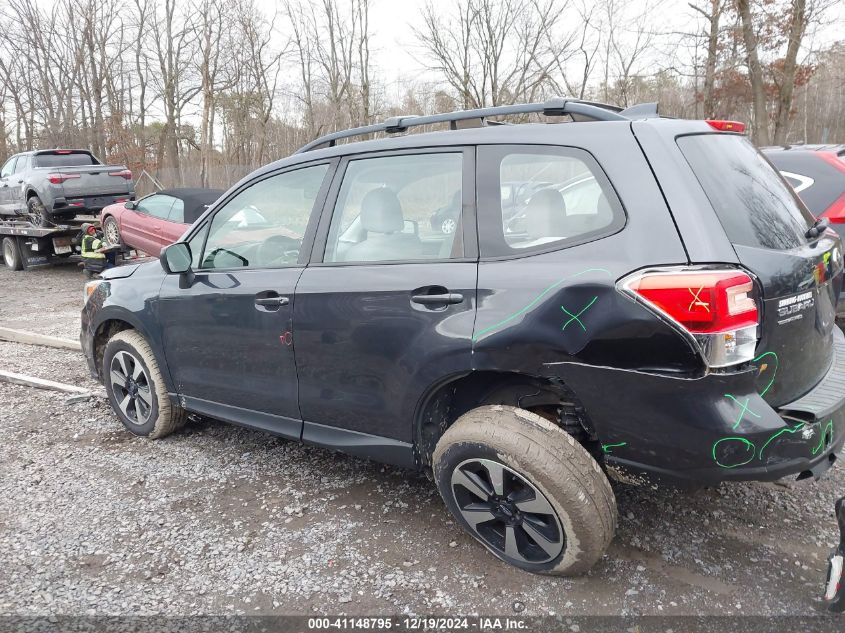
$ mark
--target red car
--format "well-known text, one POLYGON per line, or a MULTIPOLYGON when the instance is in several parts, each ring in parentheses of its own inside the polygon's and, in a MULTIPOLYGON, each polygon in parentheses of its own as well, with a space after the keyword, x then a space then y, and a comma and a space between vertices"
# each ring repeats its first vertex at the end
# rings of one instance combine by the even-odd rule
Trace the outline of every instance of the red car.
POLYGON ((112 244, 122 244, 126 247, 142 251, 153 256, 158 256, 162 248, 178 240, 192 223, 198 219, 206 209, 222 195, 223 190, 199 188, 179 188, 161 191, 147 196, 139 200, 107 206, 101 211, 100 218, 106 241, 112 244))

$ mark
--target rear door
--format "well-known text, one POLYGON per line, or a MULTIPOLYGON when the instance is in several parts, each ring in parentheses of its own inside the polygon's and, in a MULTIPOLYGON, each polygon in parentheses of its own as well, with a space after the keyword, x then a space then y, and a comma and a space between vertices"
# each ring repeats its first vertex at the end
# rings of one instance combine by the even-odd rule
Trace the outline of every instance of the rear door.
MULTIPOLYGON (((758 348, 762 393, 774 406, 790 402, 812 389, 828 370, 831 360, 836 299, 842 284, 842 244, 834 233, 828 232, 814 238, 807 235, 815 219, 780 175, 743 135, 719 133, 678 135, 676 142, 734 249, 739 262, 757 277, 763 296, 761 335, 758 348)), ((694 242, 698 237, 686 232, 683 237, 686 243, 694 242)))
POLYGON ((26 202, 24 184, 24 172, 30 168, 32 157, 28 155, 20 155, 15 165, 14 172, 9 179, 9 199, 10 209, 16 213, 23 213, 26 209, 26 202))
POLYGON ((323 218, 311 265, 303 272, 296 291, 293 330, 300 389, 300 406, 304 421, 303 440, 356 452, 354 446, 368 446, 367 455, 384 448, 381 459, 397 462, 410 454, 414 411, 429 388, 440 379, 471 371, 471 341, 476 303, 477 251, 475 227, 474 151, 463 147, 373 154, 343 159, 323 218), (460 219, 454 232, 447 234, 431 227, 430 216, 456 197, 462 201, 460 219))

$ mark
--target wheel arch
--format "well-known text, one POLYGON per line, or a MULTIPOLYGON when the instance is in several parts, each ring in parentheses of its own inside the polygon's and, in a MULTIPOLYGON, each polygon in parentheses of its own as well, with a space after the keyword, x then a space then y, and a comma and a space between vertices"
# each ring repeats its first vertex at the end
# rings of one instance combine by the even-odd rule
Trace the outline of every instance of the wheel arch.
POLYGON ((484 370, 453 376, 431 387, 420 401, 415 414, 413 434, 416 461, 426 470, 431 466, 431 458, 438 440, 459 417, 470 410, 483 405, 500 404, 515 406, 534 412, 551 421, 574 436, 591 453, 598 454, 599 445, 592 424, 583 407, 572 390, 560 380, 511 371, 484 370))
POLYGON ((102 378, 101 371, 104 351, 109 339, 119 332, 131 329, 137 331, 147 341, 160 368, 167 389, 170 393, 174 393, 172 382, 167 365, 164 361, 163 355, 156 342, 149 334, 146 329, 135 316, 130 313, 122 311, 115 311, 104 309, 104 313, 91 328, 92 336, 92 351, 98 375, 102 378))

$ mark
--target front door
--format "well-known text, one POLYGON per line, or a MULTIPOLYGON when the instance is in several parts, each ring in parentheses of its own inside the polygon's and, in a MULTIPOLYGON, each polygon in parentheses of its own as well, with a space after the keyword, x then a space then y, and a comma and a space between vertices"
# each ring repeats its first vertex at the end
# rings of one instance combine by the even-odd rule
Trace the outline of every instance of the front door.
POLYGON ((333 213, 325 212, 311 264, 302 274, 297 288, 293 319, 301 410, 304 419, 303 440, 378 457, 386 461, 405 462, 396 451, 407 455, 413 440, 413 416, 419 402, 433 385, 446 376, 467 373, 471 366, 471 341, 476 301, 477 252, 474 215, 474 152, 460 148, 411 151, 348 159, 340 165, 345 174, 332 185, 333 213), (443 206, 462 201, 456 229, 446 234, 432 218, 443 206))
POLYGON ((243 187, 187 238, 193 255, 193 276, 168 276, 161 290, 161 324, 167 364, 178 393, 189 410, 237 423, 261 427, 284 436, 299 439, 301 428, 291 323, 295 288, 304 266, 299 252, 313 210, 318 206, 329 165, 324 163, 266 176, 243 187))
POLYGON ((161 241, 159 237, 163 221, 169 217, 170 210, 175 200, 172 196, 161 194, 154 194, 143 198, 136 203, 134 210, 127 210, 121 214, 122 220, 121 232, 130 237, 132 245, 152 256, 158 256, 161 250, 161 241))
POLYGON ((7 214, 11 214, 15 211, 12 203, 13 193, 13 174, 18 157, 14 156, 7 160, 0 170, 0 213, 7 214))

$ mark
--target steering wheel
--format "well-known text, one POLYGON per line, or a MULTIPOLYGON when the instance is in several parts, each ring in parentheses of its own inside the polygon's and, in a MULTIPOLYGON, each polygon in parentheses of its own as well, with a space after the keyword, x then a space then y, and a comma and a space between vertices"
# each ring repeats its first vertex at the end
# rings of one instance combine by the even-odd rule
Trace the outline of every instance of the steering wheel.
POLYGON ((257 259, 261 266, 270 267, 295 263, 298 257, 301 244, 301 240, 282 235, 272 235, 265 240, 259 247, 257 254, 257 259))

